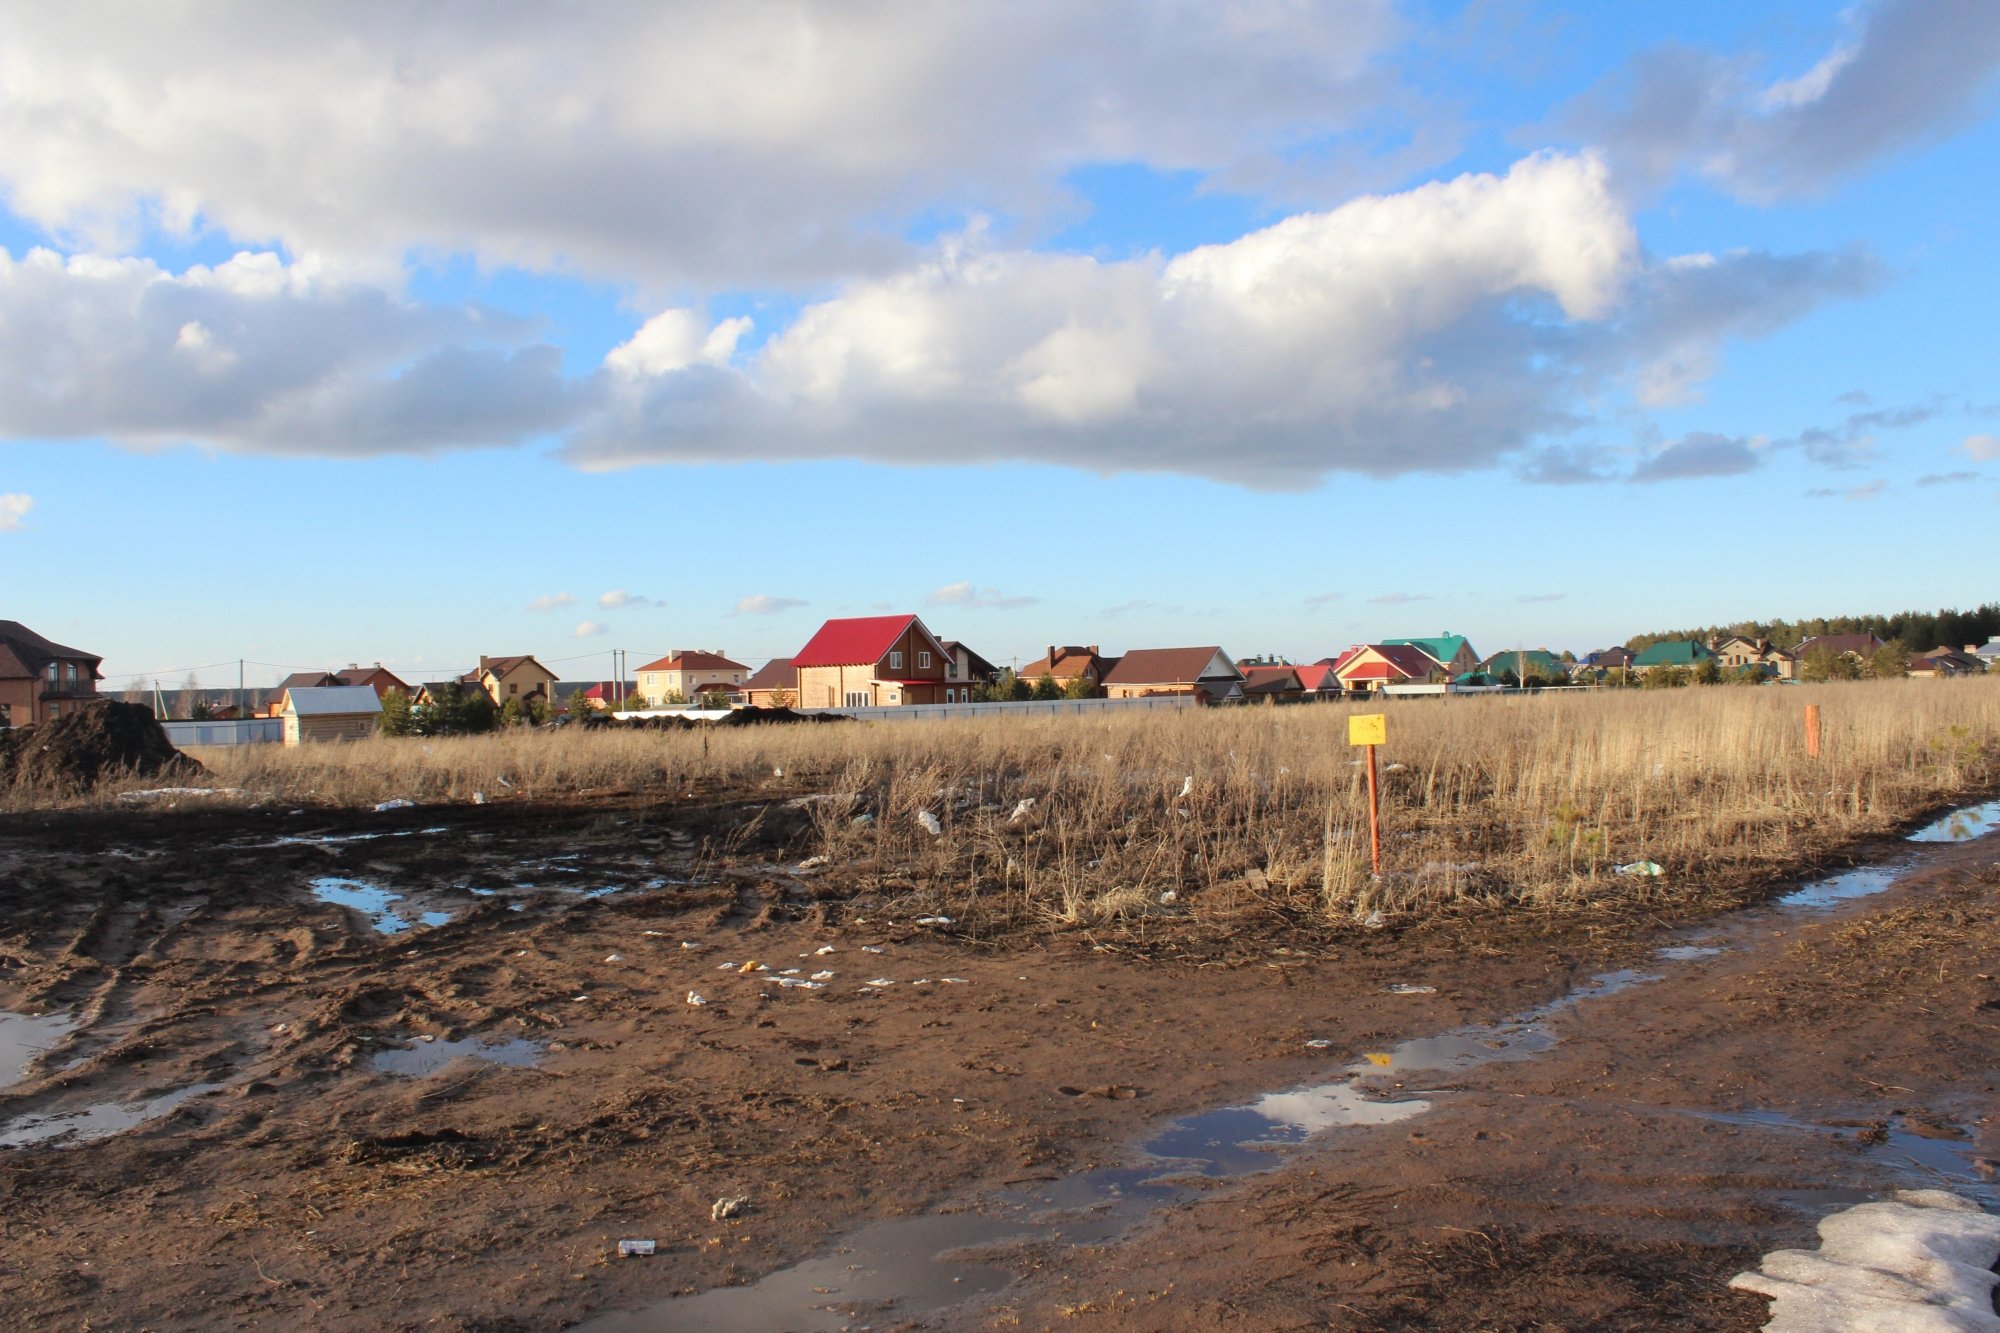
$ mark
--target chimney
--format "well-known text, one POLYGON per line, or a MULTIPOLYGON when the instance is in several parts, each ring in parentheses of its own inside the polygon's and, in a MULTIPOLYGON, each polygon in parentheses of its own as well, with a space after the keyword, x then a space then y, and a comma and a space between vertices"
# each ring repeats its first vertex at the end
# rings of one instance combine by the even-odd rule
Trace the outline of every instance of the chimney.
POLYGON ((484 670, 489 667, 491 660, 489 655, 481 654, 479 660, 479 669, 484 670))
POLYGON ((1101 656, 1100 646, 1096 644, 1088 645, 1088 652, 1093 656, 1101 656))
POLYGON ((1053 644, 1046 647, 1046 655, 1045 659, 1049 665, 1053 666, 1057 661, 1057 649, 1053 644))

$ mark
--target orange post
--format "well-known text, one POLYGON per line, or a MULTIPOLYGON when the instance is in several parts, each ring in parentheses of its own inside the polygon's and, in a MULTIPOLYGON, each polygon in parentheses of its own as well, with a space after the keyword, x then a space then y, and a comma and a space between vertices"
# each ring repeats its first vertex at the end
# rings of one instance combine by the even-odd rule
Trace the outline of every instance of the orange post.
POLYGON ((1376 755, 1376 746, 1367 745, 1367 766, 1372 874, 1379 879, 1381 873, 1382 861, 1376 755))
POLYGON ((1821 756, 1821 716, 1819 704, 1807 704, 1805 708, 1805 738, 1808 757, 1817 758, 1821 756))

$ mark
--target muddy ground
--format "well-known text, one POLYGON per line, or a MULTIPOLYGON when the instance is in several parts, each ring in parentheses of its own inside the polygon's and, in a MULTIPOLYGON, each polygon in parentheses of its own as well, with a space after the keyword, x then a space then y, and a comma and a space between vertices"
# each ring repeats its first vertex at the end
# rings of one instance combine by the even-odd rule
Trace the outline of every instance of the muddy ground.
POLYGON ((1888 891, 1823 912, 1734 913, 1691 944, 1682 922, 1518 915, 1329 934, 1252 916, 1225 929, 1166 921, 1136 932, 970 931, 919 899, 841 868, 789 873, 810 843, 808 820, 721 796, 659 806, 617 796, 569 809, 506 805, 368 813, 181 810, 0 819, 0 1012, 58 1016, 11 1059, 1 1030, 0 1307, 12 1328, 550 1329, 636 1307, 652 1328, 688 1327, 672 1302, 823 1254, 864 1223, 954 1209, 1121 1161, 1161 1122, 1319 1080, 1398 1042, 1524 1013, 1620 967, 1658 978, 1550 1013, 1546 1052, 1405 1085, 1388 1069, 1369 1095, 1431 1102, 1421 1117, 1330 1131, 1272 1159, 1271 1171, 1198 1190, 1109 1245, 1025 1242, 986 1255, 1019 1279, 995 1295, 940 1311, 878 1306, 849 1312, 873 1328, 1756 1328, 1766 1304, 1723 1285, 1770 1247, 1805 1244, 1823 1213, 1912 1180, 1978 1190, 1980 1164, 1998 1157, 2000 838, 1929 848, 1888 891), (621 1238, 655 1240, 650 1258, 617 1259, 621 1238), (1664 963, 1656 950, 1676 945, 1723 951, 1664 963))

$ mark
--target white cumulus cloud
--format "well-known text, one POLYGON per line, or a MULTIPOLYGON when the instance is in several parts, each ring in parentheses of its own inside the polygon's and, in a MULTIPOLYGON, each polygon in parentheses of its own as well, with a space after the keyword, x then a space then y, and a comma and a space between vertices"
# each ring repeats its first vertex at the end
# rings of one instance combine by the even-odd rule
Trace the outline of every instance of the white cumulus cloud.
POLYGON ((926 601, 932 606, 947 606, 968 609, 1016 609, 1036 604, 1040 600, 1034 597, 1017 595, 1009 596, 994 588, 979 588, 968 580, 939 587, 928 594, 926 601))
POLYGON ((2000 438, 1990 434, 1979 433, 1968 436, 1964 442, 1964 449, 1971 458, 1981 461, 1989 461, 2000 459, 2000 438))
POLYGON ((602 622, 591 620, 586 620, 577 624, 573 632, 573 637, 580 638, 586 638, 600 636, 608 631, 609 626, 602 622))
POLYGON ((612 590, 601 594, 598 599, 598 605, 605 609, 638 608, 648 608, 663 605, 652 598, 622 590, 612 590))
POLYGON ((566 592, 537 596, 528 605, 528 610, 535 612, 550 612, 574 604, 577 600, 574 595, 566 592))
POLYGON ((0 532, 20 530, 24 525, 25 519, 34 502, 30 495, 23 493, 0 493, 0 532))
POLYGON ((795 598, 765 594, 756 594, 742 597, 735 606, 737 614, 758 615, 778 614, 783 611, 808 605, 806 601, 795 598))
POLYGON ((281 243, 290 251, 393 261, 413 250, 472 253, 491 263, 721 286, 811 280, 896 263, 903 221, 945 202, 1036 218, 1069 206, 1060 179, 1081 162, 1137 162, 1208 173, 1237 187, 1284 177, 1290 149, 1333 141, 1394 105, 1378 57, 1404 33, 1389 0, 1101 0, 958 0, 946 5, 751 4, 698 0, 661 5, 408 4, 390 0, 279 8, 251 0, 160 6, 69 0, 11 12, 0 52, 0 189, 15 212, 51 229, 104 244, 147 224, 281 243))
POLYGON ((99 436, 134 444, 202 443, 234 450, 348 456, 512 443, 565 423, 574 409, 556 349, 530 341, 524 322, 480 308, 427 306, 269 254, 241 253, 225 263, 170 273, 149 260, 72 256, 38 248, 19 259, 0 253, 0 436, 55 438, 99 436))

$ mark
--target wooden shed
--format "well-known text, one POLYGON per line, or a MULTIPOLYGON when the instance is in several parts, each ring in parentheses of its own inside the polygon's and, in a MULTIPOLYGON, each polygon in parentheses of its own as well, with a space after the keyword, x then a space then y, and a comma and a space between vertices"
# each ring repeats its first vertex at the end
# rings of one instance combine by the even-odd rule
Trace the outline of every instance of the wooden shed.
POLYGON ((284 725, 283 742, 288 747, 314 742, 363 739, 376 733, 380 715, 380 699, 373 687, 368 685, 296 687, 287 690, 281 713, 284 725))

